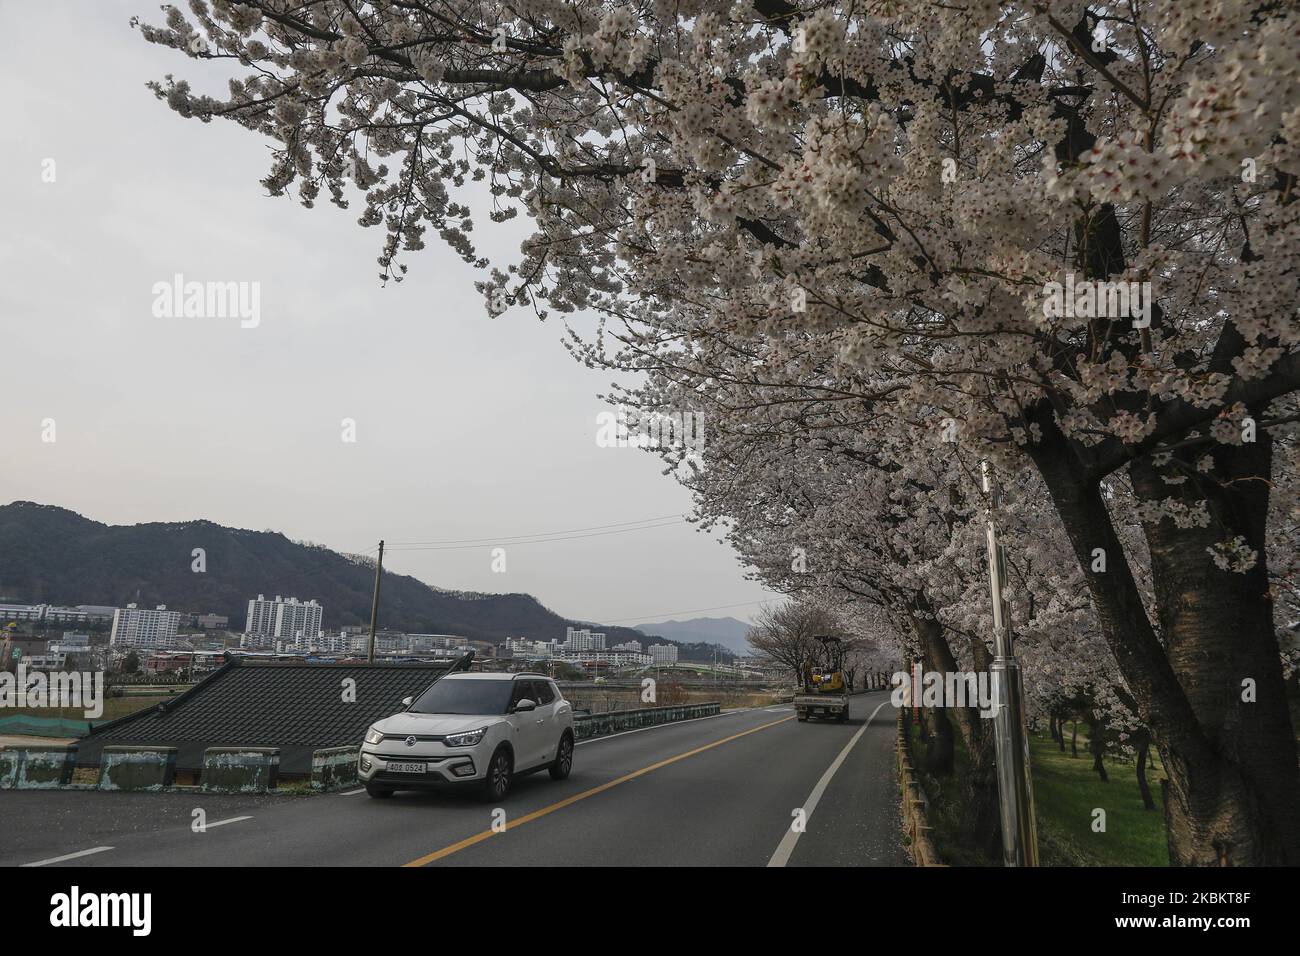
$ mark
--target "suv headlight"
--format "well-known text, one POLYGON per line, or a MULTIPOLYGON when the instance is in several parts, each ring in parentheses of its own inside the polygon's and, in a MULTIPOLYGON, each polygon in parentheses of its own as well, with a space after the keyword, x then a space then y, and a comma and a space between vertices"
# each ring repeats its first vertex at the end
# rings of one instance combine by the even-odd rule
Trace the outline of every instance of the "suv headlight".
POLYGON ((367 732, 365 736, 365 741, 367 744, 376 745, 382 742, 384 734, 375 727, 372 726, 367 732))
POLYGON ((474 746, 481 742, 488 729, 486 726, 472 731, 447 735, 444 739, 447 746, 454 747, 463 747, 474 746))

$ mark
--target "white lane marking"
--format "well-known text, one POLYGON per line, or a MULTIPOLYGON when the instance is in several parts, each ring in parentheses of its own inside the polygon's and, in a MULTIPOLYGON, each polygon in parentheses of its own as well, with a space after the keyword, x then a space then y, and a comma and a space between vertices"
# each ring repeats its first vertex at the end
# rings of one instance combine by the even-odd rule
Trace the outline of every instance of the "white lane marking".
POLYGON ((793 707, 771 707, 765 709, 766 712, 771 713, 777 713, 788 712, 794 709, 793 707))
POLYGON ((240 822, 245 820, 252 819, 252 815, 245 815, 223 820, 207 823, 204 828, 206 830, 232 823, 240 822))
MULTIPOLYGON (((819 801, 836 773, 881 708, 891 702, 887 698, 872 713, 864 724, 841 751, 820 779, 803 805, 805 824, 810 821, 819 801)), ((791 828, 786 833, 768 863, 767 867, 785 867, 802 833, 791 828)))
POLYGON ((65 855, 21 865, 24 867, 39 867, 53 864, 84 857, 95 854, 114 849, 114 847, 108 846, 101 846, 65 855))
POLYGON ((751 712, 747 709, 727 711, 717 714, 699 718, 693 718, 689 720, 670 722, 593 738, 577 742, 575 746, 579 746, 587 744, 600 742, 631 734, 668 727, 679 726, 689 723, 729 716, 733 716, 737 714, 751 712))
POLYGON ((359 794, 365 792, 365 788, 364 787, 353 790, 337 794, 341 796, 346 796, 359 794))

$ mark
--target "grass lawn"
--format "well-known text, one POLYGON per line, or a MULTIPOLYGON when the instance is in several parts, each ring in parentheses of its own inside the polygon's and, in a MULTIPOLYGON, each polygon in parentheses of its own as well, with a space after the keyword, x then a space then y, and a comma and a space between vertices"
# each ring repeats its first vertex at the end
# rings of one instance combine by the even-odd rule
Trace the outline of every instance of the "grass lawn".
MULTIPOLYGON (((1092 757, 1081 747, 1077 759, 1058 751, 1058 745, 1046 736, 1031 735, 1030 744, 1040 861, 1045 866, 1168 866, 1168 853, 1159 783, 1163 771, 1148 764, 1147 777, 1157 809, 1144 811, 1137 783, 1135 762, 1123 762, 1109 756, 1104 760, 1110 780, 1103 784, 1092 768, 1092 757), (1105 809, 1106 832, 1097 834, 1092 830, 1094 808, 1105 809)), ((973 843, 958 781, 970 765, 959 733, 955 737, 955 777, 938 781, 921 771, 924 786, 931 799, 930 822, 935 830, 935 841, 946 863, 953 866, 1001 865, 1000 857, 991 857, 973 843)), ((919 770, 924 764, 924 748, 914 725, 912 739, 913 755, 919 770)), ((1080 738, 1084 737, 1086 726, 1080 725, 1080 738)))
MULTIPOLYGON (((109 697, 104 698, 104 713, 90 723, 97 724, 134 713, 155 706, 159 703, 172 699, 174 695, 165 694, 161 695, 109 697)), ((21 715, 34 717, 57 718, 72 720, 85 720, 84 711, 79 708, 34 708, 27 707, 3 711, 3 716, 21 715)))
POLYGON ((1048 865, 1094 866, 1168 866, 1168 852, 1159 782, 1162 772, 1148 765, 1147 777, 1157 809, 1144 811, 1137 783, 1135 762, 1123 762, 1108 756, 1105 761, 1110 783, 1102 783, 1092 768, 1092 756, 1081 749, 1078 758, 1072 758, 1068 749, 1063 754, 1049 737, 1031 735, 1030 747, 1041 864, 1048 865), (1104 809, 1106 830, 1102 833, 1092 832, 1094 808, 1104 809))

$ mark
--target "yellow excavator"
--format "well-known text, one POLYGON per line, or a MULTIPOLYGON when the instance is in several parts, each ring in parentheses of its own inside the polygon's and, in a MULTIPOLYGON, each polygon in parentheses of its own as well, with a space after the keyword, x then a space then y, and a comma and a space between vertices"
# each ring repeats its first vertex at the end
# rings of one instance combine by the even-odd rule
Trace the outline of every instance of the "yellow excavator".
POLYGON ((817 649, 814 660, 807 665, 801 678, 801 687, 793 699, 798 721, 806 721, 811 717, 833 719, 841 723, 847 722, 849 714, 849 699, 842 666, 845 653, 843 642, 838 637, 823 635, 816 637, 817 649))

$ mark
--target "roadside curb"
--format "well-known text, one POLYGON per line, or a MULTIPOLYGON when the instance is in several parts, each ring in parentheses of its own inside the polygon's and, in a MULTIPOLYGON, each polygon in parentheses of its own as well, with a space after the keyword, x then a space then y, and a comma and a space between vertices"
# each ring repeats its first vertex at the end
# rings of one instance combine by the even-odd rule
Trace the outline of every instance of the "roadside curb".
POLYGON ((922 867, 945 867, 933 839, 933 828, 929 825, 927 813, 929 800, 915 772, 903 711, 900 709, 897 720, 898 735, 897 750, 902 814, 904 829, 908 837, 908 850, 916 865, 922 867))

